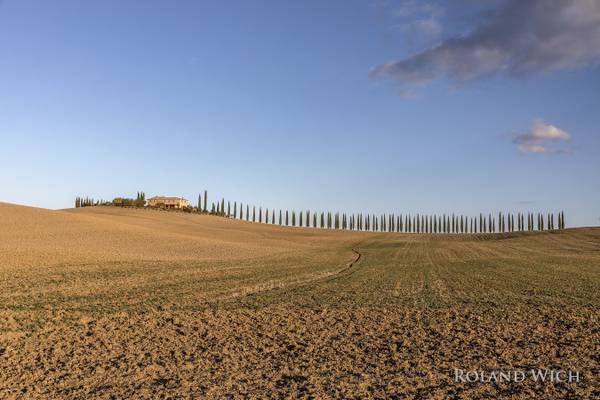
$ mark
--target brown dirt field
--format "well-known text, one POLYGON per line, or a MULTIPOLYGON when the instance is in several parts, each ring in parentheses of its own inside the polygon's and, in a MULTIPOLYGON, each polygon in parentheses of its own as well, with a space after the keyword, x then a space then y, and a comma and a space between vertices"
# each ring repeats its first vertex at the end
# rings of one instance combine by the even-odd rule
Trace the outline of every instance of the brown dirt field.
POLYGON ((600 399, 600 228, 524 234, 453 235, 370 234, 268 226, 199 215, 104 207, 54 211, 0 203, 0 398, 42 399, 135 398, 428 398, 600 399), (453 368, 474 370, 541 368, 580 370, 582 381, 571 383, 470 383, 454 382, 453 368))

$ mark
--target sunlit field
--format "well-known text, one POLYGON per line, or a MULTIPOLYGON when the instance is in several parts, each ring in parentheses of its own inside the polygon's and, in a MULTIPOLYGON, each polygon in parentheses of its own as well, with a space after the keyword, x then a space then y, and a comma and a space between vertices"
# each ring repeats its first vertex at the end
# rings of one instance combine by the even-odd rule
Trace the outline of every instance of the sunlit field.
POLYGON ((216 398, 220 397, 405 398, 600 398, 600 229, 591 228, 527 233, 447 235, 354 232, 262 225, 211 216, 110 207, 91 207, 57 212, 0 203, 0 398, 216 398), (581 371, 579 383, 474 383, 455 381, 455 369, 477 370, 550 368, 581 371))

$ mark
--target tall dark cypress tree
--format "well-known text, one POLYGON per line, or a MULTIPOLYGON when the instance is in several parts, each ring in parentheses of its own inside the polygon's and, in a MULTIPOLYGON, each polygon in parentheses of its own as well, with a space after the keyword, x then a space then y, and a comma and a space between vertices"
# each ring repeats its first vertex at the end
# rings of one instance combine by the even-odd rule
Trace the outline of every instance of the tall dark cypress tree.
POLYGON ((207 198, 207 190, 205 190, 204 193, 204 201, 203 205, 204 205, 203 211, 206 213, 208 211, 207 208, 208 203, 207 198))
POLYGON ((229 200, 227 203, 227 218, 230 218, 230 213, 231 209, 230 202, 229 200))
POLYGON ((256 208, 257 207, 253 206, 252 218, 252 222, 256 222, 256 208))
POLYGON ((268 208, 266 208, 265 213, 265 223, 268 224, 269 224, 269 212, 268 208))
POLYGON ((292 210, 292 226, 295 227, 296 225, 296 215, 295 210, 292 210))

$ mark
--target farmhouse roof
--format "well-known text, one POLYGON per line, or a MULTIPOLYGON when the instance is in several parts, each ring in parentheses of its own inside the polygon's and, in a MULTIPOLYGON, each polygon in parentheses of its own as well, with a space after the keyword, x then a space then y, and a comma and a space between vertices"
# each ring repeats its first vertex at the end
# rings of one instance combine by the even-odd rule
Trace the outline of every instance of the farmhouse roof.
POLYGON ((155 196, 149 199, 150 200, 186 200, 182 197, 166 196, 155 196))

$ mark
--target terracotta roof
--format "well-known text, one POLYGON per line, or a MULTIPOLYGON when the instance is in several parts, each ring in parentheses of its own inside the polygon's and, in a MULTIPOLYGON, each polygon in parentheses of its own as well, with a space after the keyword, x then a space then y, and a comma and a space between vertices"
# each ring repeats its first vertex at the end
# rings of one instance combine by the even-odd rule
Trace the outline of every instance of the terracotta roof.
POLYGON ((155 196, 147 200, 181 200, 188 201, 182 197, 178 197, 160 196, 155 196))

